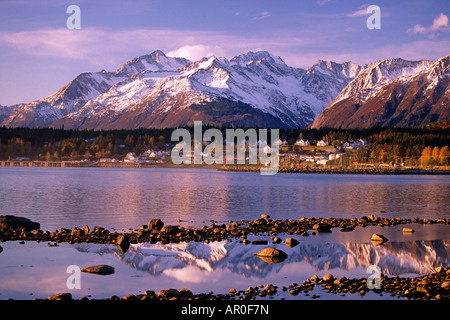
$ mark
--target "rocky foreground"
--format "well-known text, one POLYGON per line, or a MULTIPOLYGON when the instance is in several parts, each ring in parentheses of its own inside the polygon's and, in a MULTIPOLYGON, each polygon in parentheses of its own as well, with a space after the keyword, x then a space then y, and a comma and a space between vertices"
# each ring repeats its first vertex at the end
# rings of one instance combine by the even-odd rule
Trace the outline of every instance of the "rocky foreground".
MULTIPOLYGON (((76 243, 87 242, 117 245, 119 252, 123 253, 127 251, 131 243, 177 243, 183 241, 219 241, 230 238, 242 238, 242 243, 263 245, 268 244, 267 240, 247 241, 248 234, 269 233, 274 244, 282 242, 276 235, 280 233, 292 235, 308 236, 323 232, 330 232, 332 228, 337 228, 342 232, 351 232, 358 226, 388 226, 413 223, 426 224, 450 224, 450 219, 439 218, 435 220, 427 219, 382 218, 373 216, 346 219, 336 218, 302 218, 298 220, 273 220, 267 215, 263 214, 260 219, 249 221, 243 220, 217 225, 212 221, 211 227, 204 226, 199 229, 188 228, 172 225, 166 225, 159 219, 151 219, 149 223, 129 232, 113 232, 97 226, 92 230, 88 227, 56 230, 52 232, 40 230, 40 224, 25 218, 13 216, 0 216, 0 241, 24 240, 33 241, 49 241, 48 246, 57 246, 60 242, 76 243)), ((420 277, 413 278, 387 277, 381 274, 380 288, 372 291, 381 294, 386 293, 411 299, 450 299, 450 268, 438 267, 435 273, 420 277)), ((203 293, 195 295, 188 289, 177 290, 173 289, 161 290, 158 294, 150 290, 138 295, 133 294, 120 298, 114 295, 110 300, 170 300, 174 299, 189 300, 225 300, 234 299, 245 300, 274 295, 278 292, 279 286, 269 284, 265 287, 256 287, 238 291, 233 287, 228 294, 203 293)), ((294 296, 302 293, 306 295, 317 286, 321 286, 325 292, 344 295, 355 293, 363 295, 370 291, 366 278, 357 279, 335 278, 329 273, 322 278, 314 276, 300 284, 293 284, 288 287, 282 287, 280 291, 287 291, 294 296)), ((268 263, 278 263, 286 258, 285 252, 268 247, 254 254, 268 263)), ((379 245, 389 240, 381 234, 374 234, 371 239, 373 245, 379 245)), ((46 298, 52 300, 72 300, 71 293, 63 293, 46 298)), ((287 247, 297 246, 298 241, 288 237, 285 241, 287 247)), ((94 266, 103 272, 111 273, 115 271, 108 266, 94 266)), ((408 233, 415 232, 410 228, 403 228, 403 232, 408 233)), ((311 299, 320 297, 312 294, 311 299)), ((86 273, 93 270, 81 270, 86 273)), ((83 300, 89 299, 83 296, 83 300)))
MULTIPOLYGON (((302 284, 293 283, 288 287, 282 286, 280 291, 289 291, 290 295, 295 296, 302 293, 307 296, 317 286, 321 286, 324 293, 333 294, 339 294, 344 297, 347 294, 358 294, 362 296, 371 291, 380 294, 389 294, 392 296, 404 297, 406 299, 415 299, 426 300, 430 299, 443 300, 450 300, 450 268, 437 267, 434 273, 422 277, 412 278, 403 278, 396 276, 390 278, 381 274, 380 283, 380 289, 369 290, 366 278, 354 279, 349 279, 345 277, 337 278, 330 274, 326 274, 321 278, 315 275, 310 278, 305 280, 302 284)), ((202 293, 194 295, 190 290, 185 288, 179 290, 173 288, 162 290, 157 294, 150 289, 143 294, 131 294, 123 297, 113 296, 104 300, 250 300, 259 297, 273 296, 278 292, 279 287, 269 284, 265 286, 250 287, 245 290, 238 291, 234 288, 230 289, 229 293, 225 294, 202 293)), ((71 293, 61 293, 46 298, 49 300, 72 300, 71 293)), ((312 294, 310 298, 320 298, 320 295, 312 294)), ((78 300, 89 300, 89 297, 83 297, 78 300)))
POLYGON ((21 240, 46 241, 57 243, 63 242, 74 243, 88 242, 93 243, 113 244, 118 245, 119 249, 126 251, 130 243, 174 243, 196 241, 219 241, 231 238, 243 238, 244 245, 250 241, 246 240, 247 235, 265 232, 275 236, 279 233, 306 236, 314 235, 318 232, 329 232, 333 228, 337 228, 342 232, 353 231, 355 227, 379 226, 381 227, 412 223, 425 224, 450 224, 450 219, 440 218, 435 220, 416 217, 411 219, 399 218, 382 218, 371 215, 358 218, 307 218, 280 220, 272 220, 268 215, 263 214, 260 219, 249 221, 245 220, 235 221, 228 224, 216 224, 212 219, 210 228, 205 225, 198 229, 172 225, 166 225, 159 219, 152 219, 148 223, 128 232, 112 232, 102 227, 95 226, 92 230, 87 226, 80 228, 76 227, 72 229, 61 228, 53 232, 40 230, 40 224, 25 218, 12 216, 0 216, 0 241, 21 240))

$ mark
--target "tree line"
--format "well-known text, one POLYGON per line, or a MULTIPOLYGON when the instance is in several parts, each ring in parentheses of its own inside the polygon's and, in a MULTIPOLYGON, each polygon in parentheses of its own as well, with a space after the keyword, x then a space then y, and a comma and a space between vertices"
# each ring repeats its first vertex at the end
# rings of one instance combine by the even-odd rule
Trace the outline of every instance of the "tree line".
MULTIPOLYGON (((172 128, 160 129, 108 130, 70 130, 46 128, 12 128, 0 127, 0 160, 6 160, 21 157, 26 157, 32 160, 75 160, 109 158, 121 159, 129 152, 140 154, 147 149, 158 150, 169 150, 177 141, 171 141, 172 128)), ((365 129, 343 129, 323 128, 319 129, 303 128, 288 130, 280 129, 279 134, 280 138, 287 140, 289 145, 293 145, 299 139, 314 141, 325 140, 331 145, 337 147, 342 146, 346 142, 357 139, 367 140, 368 148, 364 147, 354 151, 352 155, 353 159, 365 163, 402 163, 413 166, 444 165, 449 165, 450 123, 436 123, 422 126, 409 128, 389 127, 376 127, 365 129)), ((194 127, 186 127, 192 134, 194 127)), ((227 128, 219 128, 224 134, 227 128)), ((204 131, 210 127, 203 126, 204 131)))

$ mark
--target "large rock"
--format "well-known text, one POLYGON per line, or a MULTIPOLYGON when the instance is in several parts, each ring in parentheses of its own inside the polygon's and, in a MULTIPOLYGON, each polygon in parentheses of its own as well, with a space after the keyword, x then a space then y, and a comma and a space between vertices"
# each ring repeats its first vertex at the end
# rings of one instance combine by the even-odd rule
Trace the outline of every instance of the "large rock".
POLYGON ((148 222, 148 228, 151 229, 162 230, 160 229, 164 226, 164 222, 163 222, 159 219, 153 219, 148 222))
POLYGON ((10 228, 14 229, 23 228, 27 230, 31 230, 40 229, 40 224, 36 222, 34 222, 27 218, 14 216, 12 215, 7 215, 3 216, 0 216, 0 229, 6 228, 4 229, 10 228))
POLYGON ((384 243, 385 242, 389 240, 387 238, 380 234, 373 234, 371 238, 371 242, 375 245, 379 245, 384 243))
POLYGON ((319 232, 330 232, 332 226, 330 224, 324 223, 318 223, 314 225, 313 224, 313 229, 319 232))
POLYGON ((127 236, 123 234, 122 234, 118 236, 116 241, 119 252, 123 254, 124 253, 127 251, 130 245, 130 243, 127 236))
POLYGON ((287 238, 285 241, 286 246, 290 248, 292 248, 299 244, 299 241, 295 240, 297 239, 291 238, 287 238))
POLYGON ((86 273, 90 273, 102 275, 109 275, 114 273, 115 271, 114 267, 107 265, 95 265, 97 266, 93 266, 82 269, 81 271, 86 273))
POLYGON ((180 297, 181 295, 179 291, 176 289, 170 288, 168 289, 160 290, 158 294, 159 297, 165 298, 180 297))
POLYGON ((259 258, 266 262, 271 263, 278 263, 283 261, 287 258, 287 254, 284 252, 271 247, 270 247, 263 249, 258 252, 257 251, 254 255, 259 258))

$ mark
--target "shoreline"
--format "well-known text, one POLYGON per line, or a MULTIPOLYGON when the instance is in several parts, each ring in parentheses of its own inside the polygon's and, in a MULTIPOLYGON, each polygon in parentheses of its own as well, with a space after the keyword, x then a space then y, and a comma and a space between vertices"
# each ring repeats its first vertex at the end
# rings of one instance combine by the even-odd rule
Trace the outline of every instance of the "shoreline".
MULTIPOLYGON (((131 244, 147 243, 159 243, 163 244, 195 241, 205 243, 236 238, 244 245, 251 245, 267 249, 273 244, 285 243, 287 247, 292 248, 299 244, 295 237, 308 237, 338 229, 339 232, 353 232, 357 226, 364 228, 370 226, 381 227, 396 226, 406 224, 450 224, 450 219, 440 218, 435 220, 416 218, 411 219, 395 218, 382 218, 371 215, 366 217, 345 219, 337 218, 307 218, 279 220, 273 220, 267 215, 261 215, 260 219, 235 221, 220 225, 204 226, 200 228, 186 228, 174 225, 166 225, 159 219, 153 219, 145 226, 125 232, 111 232, 101 227, 94 227, 92 231, 88 227, 68 229, 62 228, 53 232, 40 230, 40 224, 23 217, 9 216, 0 216, 0 254, 2 250, 1 243, 8 241, 18 241, 22 243, 26 241, 47 242, 49 247, 58 246, 58 243, 66 242, 70 244, 79 243, 99 243, 115 245, 120 253, 125 253, 131 244), (270 240, 257 240, 249 241, 247 235, 260 235, 266 232, 266 239, 270 236, 270 240), (277 235, 287 235, 286 241, 282 241, 277 235), (292 239, 289 235, 295 235, 292 239)), ((282 301, 288 296, 293 297, 300 295, 309 299, 329 299, 332 294, 343 296, 364 296, 369 293, 381 295, 388 294, 392 297, 420 300, 450 300, 450 268, 444 265, 427 274, 416 277, 405 277, 380 275, 381 289, 370 289, 367 285, 367 278, 338 278, 329 273, 320 277, 313 275, 303 281, 281 286, 276 283, 245 288, 232 288, 226 293, 203 293, 193 294, 188 288, 178 289, 170 288, 161 290, 157 293, 151 289, 139 294, 128 294, 122 297, 114 295, 108 298, 94 298, 86 296, 74 299, 69 291, 42 298, 32 300, 114 300, 140 300, 153 301, 174 300, 183 302, 196 301, 254 301, 263 302, 278 296, 282 301)), ((258 257, 270 264, 285 261, 281 255, 263 256, 258 257)), ((371 239, 373 246, 381 246, 390 239, 375 239, 371 239)), ((403 228, 403 234, 413 232, 411 228, 403 228)), ((374 299, 373 295, 367 299, 374 299)))
POLYGON ((434 219, 408 218, 383 218, 372 215, 359 218, 317 218, 313 217, 307 218, 279 220, 270 219, 269 215, 263 214, 260 219, 250 220, 231 221, 227 224, 216 224, 213 219, 211 227, 205 225, 201 228, 185 227, 178 225, 166 225, 159 219, 152 219, 147 224, 134 229, 130 227, 129 232, 112 232, 100 226, 94 226, 92 231, 86 224, 83 228, 74 227, 73 229, 61 228, 52 232, 41 230, 39 223, 26 218, 8 215, 0 217, 0 242, 18 240, 45 241, 57 243, 63 242, 72 243, 80 243, 84 242, 110 244, 114 244, 120 247, 122 242, 126 245, 141 243, 155 243, 159 242, 163 244, 185 242, 219 241, 234 238, 242 238, 245 245, 248 234, 268 233, 273 236, 281 233, 306 237, 322 232, 329 232, 334 228, 338 228, 340 232, 352 232, 357 227, 377 226, 382 227, 416 223, 421 224, 450 224, 450 219, 442 218, 434 219))
MULTIPOLYGON (((266 167, 254 165, 236 165, 232 164, 228 165, 220 165, 214 164, 210 165, 196 164, 181 164, 177 165, 169 163, 149 163, 95 162, 59 161, 23 161, 5 160, 0 162, 0 167, 11 168, 23 167, 36 168, 68 168, 72 167, 83 168, 182 168, 205 169, 214 169, 225 172, 250 172, 259 173, 261 169, 266 167)), ((450 175, 450 170, 444 169, 435 169, 431 168, 427 169, 419 168, 399 168, 383 166, 364 167, 299 167, 293 168, 279 167, 276 173, 296 173, 319 174, 347 174, 370 175, 450 175)))

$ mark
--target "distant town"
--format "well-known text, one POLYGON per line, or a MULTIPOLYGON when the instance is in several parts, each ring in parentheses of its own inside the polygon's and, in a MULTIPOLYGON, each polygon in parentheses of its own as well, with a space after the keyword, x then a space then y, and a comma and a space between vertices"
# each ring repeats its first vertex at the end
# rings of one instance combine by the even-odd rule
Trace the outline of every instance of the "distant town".
MULTIPOLYGON (((450 125, 445 122, 413 128, 397 128, 381 127, 361 130, 315 129, 280 130, 280 139, 276 142, 279 152, 279 166, 288 168, 307 167, 389 166, 402 168, 441 167, 446 169, 449 164, 450 125)), ((0 131, 0 166, 134 166, 157 165, 172 165, 171 154, 173 148, 178 148, 183 152, 179 141, 171 141, 172 129, 147 129, 106 131, 47 129, 8 128, 2 127, 0 131)), ((246 149, 239 152, 235 149, 234 158, 230 159, 224 152, 223 163, 234 164, 241 160, 248 164, 252 146, 246 140, 236 145, 246 149), (244 159, 238 157, 244 153, 244 159)), ((191 152, 191 157, 196 150, 200 152, 211 142, 205 140, 202 146, 196 146, 191 152)), ((273 147, 262 141, 258 141, 265 146, 264 152, 270 154, 273 147)))

